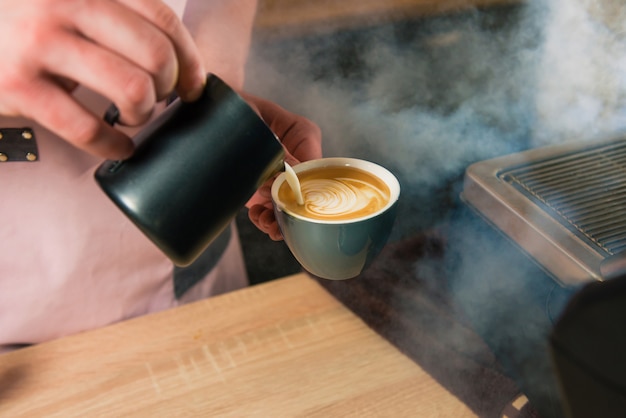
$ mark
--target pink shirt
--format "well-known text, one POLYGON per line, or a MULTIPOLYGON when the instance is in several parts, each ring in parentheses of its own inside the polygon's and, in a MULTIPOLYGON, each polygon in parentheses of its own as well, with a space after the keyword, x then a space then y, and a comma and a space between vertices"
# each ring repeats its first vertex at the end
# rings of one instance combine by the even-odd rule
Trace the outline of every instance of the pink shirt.
MULTIPOLYGON (((36 343, 98 327, 245 286, 247 279, 238 238, 234 233, 223 256, 213 270, 179 299, 174 296, 172 279, 173 265, 114 205, 99 188, 93 178, 94 170, 102 161, 74 148, 29 120, 0 117, 0 128, 29 127, 34 131, 38 147, 38 160, 34 162, 0 162, 0 323, 0 353, 14 345, 36 343)), ((90 92, 83 90, 76 93, 85 104, 102 115, 109 103, 90 92)), ((182 16, 185 0, 169 0, 168 4, 182 16)))

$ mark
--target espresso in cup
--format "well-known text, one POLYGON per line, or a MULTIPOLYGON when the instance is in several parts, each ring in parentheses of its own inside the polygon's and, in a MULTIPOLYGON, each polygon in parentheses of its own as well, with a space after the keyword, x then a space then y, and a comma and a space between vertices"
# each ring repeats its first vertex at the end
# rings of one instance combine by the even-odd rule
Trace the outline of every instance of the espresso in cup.
POLYGON ((395 176, 382 166, 365 160, 350 158, 323 158, 302 163, 292 167, 301 185, 304 205, 298 204, 294 193, 287 182, 285 173, 278 176, 272 187, 272 196, 276 217, 286 243, 293 255, 306 270, 316 276, 327 279, 340 280, 356 277, 367 268, 386 243, 394 224, 400 191, 400 186, 395 176))
POLYGON ((350 166, 332 166, 312 169, 298 174, 304 201, 303 205, 298 205, 295 194, 286 182, 278 189, 278 199, 284 203, 284 209, 289 212, 307 218, 322 220, 348 220, 368 216, 379 211, 388 204, 390 197, 390 189, 381 179, 371 173, 361 169, 350 166))

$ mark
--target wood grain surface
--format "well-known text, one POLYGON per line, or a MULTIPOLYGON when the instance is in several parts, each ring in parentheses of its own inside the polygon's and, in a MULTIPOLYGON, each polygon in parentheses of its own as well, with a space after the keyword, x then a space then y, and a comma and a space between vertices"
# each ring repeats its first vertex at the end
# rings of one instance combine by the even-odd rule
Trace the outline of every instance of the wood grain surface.
POLYGON ((260 0, 256 24, 256 29, 259 36, 286 36, 303 35, 324 31, 365 26, 398 19, 410 19, 456 12, 475 7, 490 7, 520 3, 524 0, 367 0, 260 0))
POLYGON ((192 416, 327 417, 397 417, 401 416, 456 417, 476 416, 468 408, 410 359, 401 353, 308 276, 300 274, 163 312, 31 347, 0 356, 0 416, 23 417, 147 416, 152 417, 192 416))

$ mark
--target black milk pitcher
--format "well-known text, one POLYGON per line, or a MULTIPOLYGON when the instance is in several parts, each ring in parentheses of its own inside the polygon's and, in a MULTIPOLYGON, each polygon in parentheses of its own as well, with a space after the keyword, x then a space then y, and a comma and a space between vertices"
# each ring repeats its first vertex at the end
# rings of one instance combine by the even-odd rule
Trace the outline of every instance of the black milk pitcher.
POLYGON ((168 106, 161 115, 139 132, 134 139, 137 144, 135 152, 129 159, 118 161, 105 161, 95 172, 96 181, 112 201, 131 219, 134 224, 178 266, 186 266, 192 263, 227 226, 261 185, 283 168, 284 150, 276 136, 250 106, 232 89, 215 75, 208 75, 204 93, 196 102, 186 103, 178 99, 168 106))

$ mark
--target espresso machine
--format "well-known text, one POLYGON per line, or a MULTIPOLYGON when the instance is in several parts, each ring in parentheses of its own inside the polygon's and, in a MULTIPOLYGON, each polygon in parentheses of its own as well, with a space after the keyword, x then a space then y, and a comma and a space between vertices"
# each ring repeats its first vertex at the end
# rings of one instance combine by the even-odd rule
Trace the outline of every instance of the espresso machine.
POLYGON ((626 135, 618 135, 590 142, 571 143, 535 149, 475 163, 466 170, 461 197, 461 213, 451 229, 451 286, 456 301, 499 360, 507 374, 513 378, 542 418, 557 417, 626 416, 626 247, 626 135))

